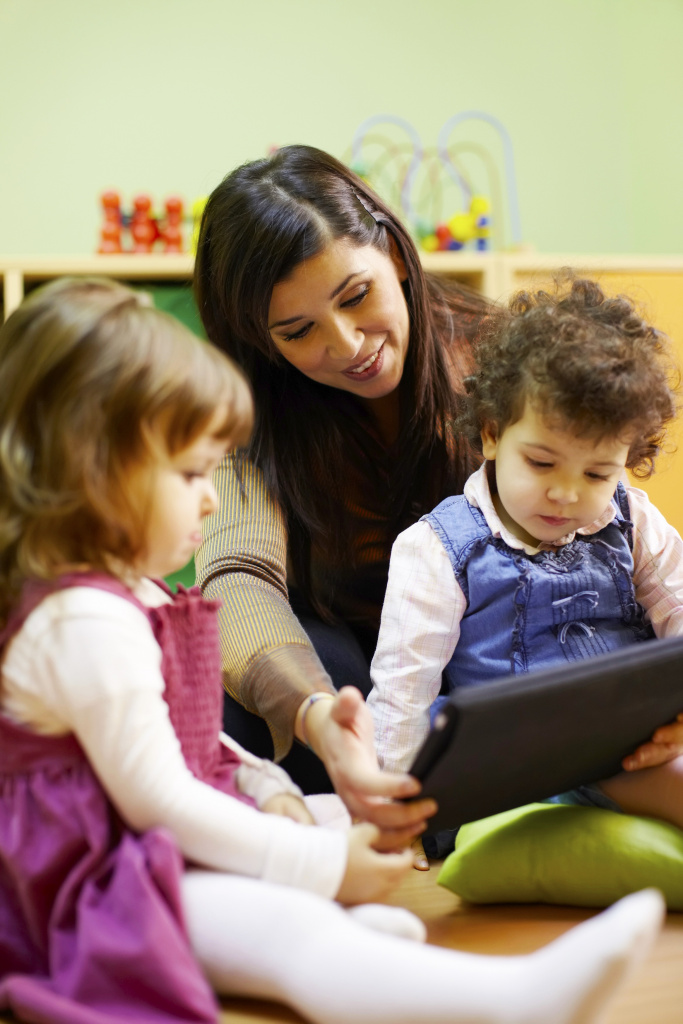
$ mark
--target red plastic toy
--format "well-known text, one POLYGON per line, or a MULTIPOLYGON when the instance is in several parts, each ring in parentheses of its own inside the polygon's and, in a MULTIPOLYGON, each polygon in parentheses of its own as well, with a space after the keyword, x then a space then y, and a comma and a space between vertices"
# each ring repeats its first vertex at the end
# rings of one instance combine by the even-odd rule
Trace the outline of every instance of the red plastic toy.
POLYGON ((177 196, 168 197, 165 203, 165 218, 156 217, 153 211, 151 197, 145 193, 134 196, 132 213, 122 212, 120 194, 113 190, 109 190, 101 194, 100 199, 103 211, 104 221, 100 231, 98 253, 119 253, 123 252, 150 253, 160 240, 166 253, 180 253, 184 251, 182 226, 184 207, 182 199, 177 196), (124 245, 123 239, 128 241, 129 245, 124 245))
POLYGON ((151 211, 151 198, 145 194, 141 194, 134 197, 133 204, 133 212, 130 224, 130 233, 133 238, 133 252, 151 252, 153 244, 159 236, 159 229, 151 211))
POLYGON ((172 196, 167 199, 165 203, 166 216, 165 225, 161 233, 164 245, 164 250, 169 253, 179 253, 183 251, 183 243, 181 227, 183 214, 183 202, 181 198, 176 196, 172 196))
POLYGON ((118 253, 122 252, 121 235, 122 225, 121 216, 120 197, 118 193, 112 190, 103 193, 101 199, 104 215, 104 222, 101 229, 98 253, 118 253))

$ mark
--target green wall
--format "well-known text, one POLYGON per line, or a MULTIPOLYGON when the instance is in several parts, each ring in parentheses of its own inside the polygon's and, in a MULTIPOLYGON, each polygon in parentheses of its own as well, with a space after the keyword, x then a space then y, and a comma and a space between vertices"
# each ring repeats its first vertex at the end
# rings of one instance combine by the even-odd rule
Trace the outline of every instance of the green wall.
POLYGON ((148 191, 158 200, 175 191, 189 199, 206 193, 237 163, 263 155, 271 145, 305 141, 346 157, 354 131, 363 120, 382 111, 412 121, 426 144, 433 145, 442 124, 455 112, 477 107, 501 119, 514 141, 524 240, 542 252, 683 252, 683 143, 680 125, 683 94, 683 2, 675 0, 231 0, 0 0, 0 253, 86 253, 95 249, 99 223, 98 192, 116 186, 128 200, 137 191, 148 191))

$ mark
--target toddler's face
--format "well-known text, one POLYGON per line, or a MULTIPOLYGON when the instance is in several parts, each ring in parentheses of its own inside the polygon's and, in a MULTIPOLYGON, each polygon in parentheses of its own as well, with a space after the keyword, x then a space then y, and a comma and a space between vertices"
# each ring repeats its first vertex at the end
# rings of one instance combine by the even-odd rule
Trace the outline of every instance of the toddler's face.
POLYGON ((185 566, 201 542, 201 524, 204 517, 216 510, 218 502, 212 479, 213 473, 229 447, 228 442, 212 435, 209 429, 190 445, 159 465, 147 471, 153 474, 150 505, 146 523, 145 546, 134 567, 142 575, 154 578, 160 578, 185 566))
POLYGON ((510 425, 498 436, 494 427, 482 431, 484 458, 495 462, 496 493, 494 503, 504 525, 521 541, 536 548, 541 542, 552 543, 596 520, 608 506, 625 468, 630 442, 612 436, 598 440, 577 436, 572 431, 560 428, 541 416, 528 401, 521 419, 510 425))

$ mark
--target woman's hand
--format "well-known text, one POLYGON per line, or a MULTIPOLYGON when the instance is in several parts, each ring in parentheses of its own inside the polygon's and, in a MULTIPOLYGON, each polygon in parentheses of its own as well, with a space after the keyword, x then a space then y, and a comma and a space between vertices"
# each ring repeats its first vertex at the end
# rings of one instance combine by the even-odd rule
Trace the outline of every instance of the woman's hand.
POLYGON ((653 735, 651 740, 638 747, 635 752, 622 760, 622 767, 627 771, 632 771, 652 767, 666 763, 683 754, 683 712, 677 716, 675 721, 657 729, 653 735))
POLYGON ((309 743, 324 763, 333 785, 354 818, 374 823, 384 833, 383 848, 397 849, 405 845, 426 828, 427 820, 437 810, 434 800, 419 800, 408 803, 396 802, 403 798, 416 796, 420 790, 420 783, 408 774, 383 773, 379 767, 374 745, 374 723, 361 693, 353 686, 342 687, 334 699, 319 700, 309 706, 306 713, 305 732, 309 743))
POLYGON ((291 793, 279 793, 269 798, 260 809, 265 813, 287 817, 299 823, 307 825, 315 824, 314 818, 301 798, 291 793))
POLYGON ((409 848, 398 852, 379 852, 377 845, 380 841, 380 833, 375 826, 368 824, 359 824, 352 827, 348 834, 349 851, 346 871, 336 898, 342 903, 351 904, 379 902, 386 898, 399 883, 412 865, 412 852, 409 848))

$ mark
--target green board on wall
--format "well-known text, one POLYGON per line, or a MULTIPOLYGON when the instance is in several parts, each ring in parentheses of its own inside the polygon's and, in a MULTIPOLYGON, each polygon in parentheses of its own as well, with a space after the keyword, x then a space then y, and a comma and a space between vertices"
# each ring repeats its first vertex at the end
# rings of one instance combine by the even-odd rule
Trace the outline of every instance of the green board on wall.
POLYGON ((153 284, 143 288, 152 298, 156 308, 173 315, 198 336, 205 339, 206 337, 192 292, 190 284, 153 284))
MULTIPOLYGON (((155 307, 173 315, 201 338, 205 336, 197 308, 189 285, 161 285, 144 288, 153 299, 155 307)), ((195 571, 194 558, 186 566, 165 578, 169 586, 175 591, 179 583, 188 588, 195 585, 195 571)))
POLYGON ((195 569, 194 558, 188 564, 181 569, 165 577, 165 581, 173 591, 177 590, 178 583, 188 589, 195 585, 195 569))

